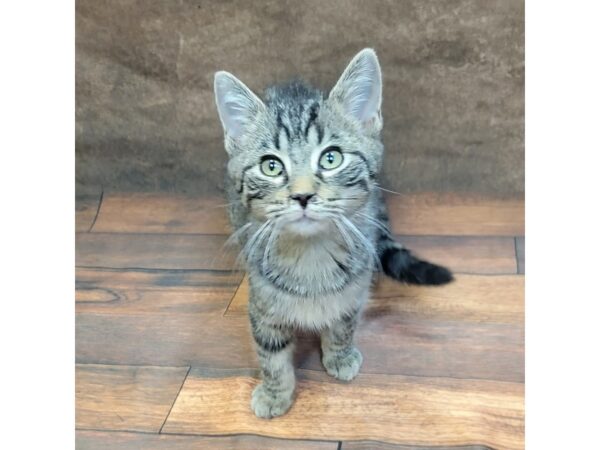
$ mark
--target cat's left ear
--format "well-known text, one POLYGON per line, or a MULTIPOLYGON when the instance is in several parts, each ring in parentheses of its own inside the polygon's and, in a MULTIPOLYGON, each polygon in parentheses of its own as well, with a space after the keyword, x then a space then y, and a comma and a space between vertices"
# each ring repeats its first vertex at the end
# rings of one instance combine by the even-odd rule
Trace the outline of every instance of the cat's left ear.
POLYGON ((329 98, 341 104, 345 113, 361 123, 366 128, 380 130, 382 125, 381 114, 382 88, 382 79, 380 66, 374 50, 367 48, 359 52, 351 61, 330 93, 329 98))

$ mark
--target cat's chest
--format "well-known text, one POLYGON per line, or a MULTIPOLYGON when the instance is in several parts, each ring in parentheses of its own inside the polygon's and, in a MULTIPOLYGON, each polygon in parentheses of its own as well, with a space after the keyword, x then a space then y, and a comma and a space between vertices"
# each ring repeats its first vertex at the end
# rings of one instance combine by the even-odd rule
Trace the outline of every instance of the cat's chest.
POLYGON ((338 292, 314 296, 310 295, 306 296, 294 294, 281 289, 261 277, 255 277, 251 275, 250 281, 254 292, 251 301, 259 303, 259 308, 262 313, 263 319, 279 324, 286 324, 306 329, 320 330, 327 327, 345 315, 350 315, 361 309, 368 297, 371 273, 366 273, 355 278, 338 292))
POLYGON ((306 244, 298 245, 293 241, 282 241, 281 245, 251 269, 251 283, 257 296, 254 300, 261 303, 261 310, 270 315, 273 321, 292 324, 305 328, 317 329, 327 326, 344 315, 358 309, 367 298, 371 274, 367 261, 356 262, 343 246, 334 241, 317 241, 306 244))
POLYGON ((263 276, 276 286, 289 293, 304 296, 326 295, 342 291, 363 268, 353 262, 352 256, 337 241, 318 241, 307 244, 284 240, 263 259, 260 269, 263 276))

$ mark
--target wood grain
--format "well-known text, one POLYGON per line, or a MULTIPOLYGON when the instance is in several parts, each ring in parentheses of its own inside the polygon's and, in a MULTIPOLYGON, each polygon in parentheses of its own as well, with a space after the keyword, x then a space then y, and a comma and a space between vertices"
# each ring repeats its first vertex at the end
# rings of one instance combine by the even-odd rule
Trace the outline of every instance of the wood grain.
POLYGON ((380 317, 384 315, 400 315, 406 317, 428 318, 441 321, 458 321, 484 323, 522 324, 524 320, 524 277, 512 275, 482 276, 457 274, 454 282, 444 286, 419 286, 403 284, 384 276, 378 278, 372 295, 373 299, 369 304, 364 316, 369 319, 380 317))
POLYGON ((470 194, 442 193, 420 193, 418 194, 386 195, 389 212, 393 230, 395 234, 416 235, 426 235, 515 236, 524 235, 524 201, 520 199, 494 199, 487 197, 470 194))
MULTIPOLYGON (((495 323, 522 324, 524 320, 524 278, 514 275, 496 276, 456 275, 456 281, 443 287, 431 286, 416 286, 399 283, 387 277, 379 277, 373 289, 371 298, 363 314, 365 320, 375 320, 384 316, 420 317, 444 321, 460 321, 482 323, 495 323)), ((246 315, 249 289, 247 276, 245 276, 227 310, 226 315, 246 315)))
POLYGON ((342 449, 392 449, 470 450, 523 448, 524 319, 523 293, 524 251, 522 224, 522 201, 492 200, 470 196, 420 194, 393 198, 392 217, 401 242, 421 257, 450 267, 457 275, 455 283, 442 287, 419 287, 400 284, 384 277, 378 281, 355 338, 365 360, 358 378, 350 384, 333 381, 322 370, 318 338, 312 333, 300 333, 295 357, 299 378, 298 400, 289 416, 271 421, 259 421, 249 412, 249 393, 257 381, 258 366, 247 317, 247 283, 242 281, 243 273, 233 270, 237 249, 223 249, 228 231, 220 200, 195 198, 190 196, 106 194, 92 233, 88 233, 90 212, 81 210, 77 233, 76 306, 77 422, 77 448, 146 448, 150 449, 207 448, 337 448, 337 442, 320 442, 344 440, 342 449), (159 431, 174 401, 175 405, 162 432, 233 436, 186 436, 155 434, 159 431), (180 396, 176 397, 190 365, 192 369, 180 396), (305 439, 282 441, 274 438, 305 439))
POLYGON ((297 374, 299 379, 296 402, 285 416, 268 421, 255 417, 249 407, 250 392, 258 382, 255 372, 235 373, 211 373, 195 368, 190 372, 163 428, 165 433, 178 433, 212 435, 239 433, 254 433, 276 437, 347 440, 377 440, 407 445, 456 445, 483 444, 498 449, 523 449, 524 418, 523 405, 523 384, 464 380, 408 377, 393 375, 361 375, 351 383, 334 382, 325 373, 299 370, 297 374), (377 408, 377 414, 372 414, 373 408, 377 408))
POLYGON ((75 295, 76 303, 81 304, 102 304, 104 305, 121 301, 123 296, 109 289, 90 287, 77 287, 75 295))
POLYGON ((128 430, 158 432, 167 416, 188 371, 188 367, 153 367, 86 365, 76 365, 76 427, 82 429, 88 428, 95 429, 128 430))
POLYGON ((94 228, 98 232, 155 233, 190 233, 213 234, 229 234, 230 230, 226 207, 227 201, 220 197, 203 197, 169 193, 107 193, 103 199, 103 203, 94 228))
MULTIPOLYGON (((183 269, 230 270, 236 267, 235 260, 239 250, 235 247, 225 245, 227 237, 218 235, 190 235, 96 233, 78 233, 76 239, 76 262, 78 266, 89 266, 119 268, 183 269)), ((412 250, 419 256, 446 266, 459 273, 508 274, 517 272, 513 238, 467 237, 435 237, 399 236, 399 241, 412 250)))
MULTIPOLYGON (((364 358, 361 373, 379 373, 434 377, 450 377, 460 379, 477 379, 524 383, 524 325, 500 324, 482 324, 455 322, 443 322, 395 316, 386 316, 373 321, 363 320, 358 329, 355 341, 364 358)), ((298 341, 296 356, 296 366, 314 370, 322 370, 321 357, 318 340, 305 338, 298 341)))
POLYGON ((225 247, 226 236, 207 235, 165 234, 129 234, 107 233, 76 233, 76 266, 115 268, 168 269, 178 269, 231 270, 235 265, 237 250, 225 247))
POLYGON ((76 197, 76 212, 75 216, 76 220, 76 232, 88 232, 90 229, 96 217, 101 197, 101 191, 96 195, 88 195, 76 197))
POLYGON ((456 236, 396 236, 397 240, 416 255, 426 260, 446 266, 455 273, 490 274, 517 274, 517 267, 514 248, 514 241, 512 237, 494 237, 484 236, 478 237, 456 236))
POLYGON ((90 287, 151 290, 169 290, 174 289, 195 291, 209 289, 224 289, 228 290, 232 287, 237 287, 243 276, 243 272, 231 271, 215 271, 199 269, 182 270, 158 269, 128 269, 94 268, 76 267, 76 274, 77 287, 90 287))
MULTIPOLYGON (((424 376, 446 376, 520 382, 524 379, 523 325, 518 313, 519 305, 511 312, 509 305, 504 312, 478 303, 475 297, 466 301, 467 306, 445 305, 443 293, 441 289, 439 295, 430 294, 429 306, 420 307, 417 300, 408 298, 406 306, 384 297, 382 305, 374 300, 372 308, 367 310, 359 327, 356 340, 364 355, 365 360, 362 369, 364 373, 390 373, 424 376), (477 308, 485 310, 486 306, 490 317, 499 323, 477 320, 477 308), (516 323, 508 323, 513 317, 516 323)), ((196 312, 167 311, 159 301, 154 312, 148 303, 140 303, 141 312, 137 313, 134 307, 126 311, 103 314, 92 312, 78 312, 76 319, 76 361, 90 363, 180 365, 232 368, 257 367, 256 358, 247 318, 243 314, 223 316, 216 314, 196 312)), ((322 371, 318 342, 308 334, 298 342, 297 365, 322 371)), ((508 299, 507 306, 516 301, 508 299)), ((457 297, 449 302, 461 300, 457 297)))
POLYGON ((181 366, 188 365, 221 367, 230 368, 257 367, 256 356, 247 318, 240 317, 225 321, 220 314, 180 313, 153 313, 145 312, 137 314, 129 311, 125 313, 98 314, 85 312, 76 314, 76 335, 75 342, 77 363, 127 364, 171 366, 181 366))
POLYGON ((489 447, 481 445, 454 446, 420 446, 392 444, 372 441, 349 441, 347 442, 343 442, 339 450, 494 450, 489 447))
POLYGON ((300 450, 336 450, 338 446, 337 442, 325 442, 301 440, 285 440, 258 436, 246 435, 222 436, 217 437, 211 436, 194 436, 155 434, 149 434, 121 432, 76 431, 76 448, 82 450, 131 450, 135 449, 152 450, 188 450, 192 449, 237 450, 279 450, 283 449, 300 450))
POLYGON ((518 273, 525 274, 525 236, 515 237, 516 255, 517 259, 518 273))
MULTIPOLYGON (((363 372, 419 375, 424 376, 450 376, 458 378, 473 378, 520 382, 524 381, 524 279, 520 276, 490 276, 460 275, 454 283, 443 287, 424 287, 403 285, 387 278, 381 278, 363 315, 355 341, 364 354, 363 372)), ((301 367, 322 370, 318 341, 307 337, 298 342, 297 362, 301 367)), ((246 278, 240 285, 226 313, 227 317, 245 317, 247 313, 248 284, 246 278)))
POLYGON ((76 311, 81 312, 134 314, 153 313, 210 313, 223 314, 238 286, 242 277, 241 272, 215 271, 154 271, 94 269, 76 268, 76 311))
MULTIPOLYGON (((432 235, 515 236, 524 235, 524 203, 522 199, 497 199, 465 193, 418 193, 400 195, 386 194, 387 201, 394 232, 398 234, 413 235, 432 235)), ((185 233, 228 234, 230 230, 226 212, 226 199, 219 197, 202 197, 179 194, 155 193, 106 193, 94 230, 100 232, 155 233, 185 233)))

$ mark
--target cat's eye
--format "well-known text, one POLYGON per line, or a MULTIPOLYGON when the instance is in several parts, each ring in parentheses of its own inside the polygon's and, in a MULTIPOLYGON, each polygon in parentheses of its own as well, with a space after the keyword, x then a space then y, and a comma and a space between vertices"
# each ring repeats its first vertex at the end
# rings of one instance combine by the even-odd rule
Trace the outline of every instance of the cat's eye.
POLYGON ((275 177, 281 175, 284 167, 282 162, 278 159, 274 157, 270 156, 263 159, 260 165, 260 168, 263 174, 270 177, 275 177))
POLYGON ((320 157, 319 164, 322 169, 329 170, 335 169, 341 165, 344 159, 341 150, 337 147, 329 147, 323 151, 320 157))

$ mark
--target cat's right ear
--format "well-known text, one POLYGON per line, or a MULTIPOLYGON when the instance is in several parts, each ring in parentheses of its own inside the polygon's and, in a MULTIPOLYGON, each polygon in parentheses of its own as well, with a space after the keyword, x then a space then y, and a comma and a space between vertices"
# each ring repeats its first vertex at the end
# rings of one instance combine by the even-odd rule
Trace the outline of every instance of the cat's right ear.
POLYGON ((264 103, 242 82, 230 73, 224 71, 220 71, 215 74, 214 83, 215 99, 220 119, 226 134, 232 138, 237 138, 243 134, 248 124, 255 118, 257 113, 265 108, 264 103))
POLYGON ((333 101, 341 105, 342 109, 346 114, 359 122, 363 126, 370 129, 380 130, 382 125, 381 113, 382 91, 382 82, 381 69, 375 51, 367 47, 359 52, 352 60, 344 71, 341 77, 331 91, 329 97, 333 101))

